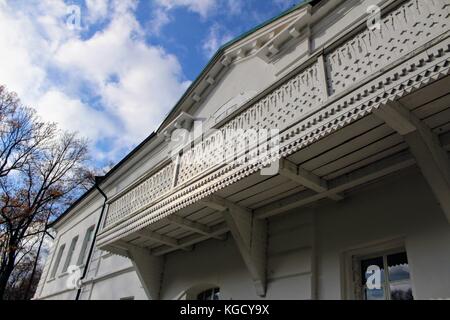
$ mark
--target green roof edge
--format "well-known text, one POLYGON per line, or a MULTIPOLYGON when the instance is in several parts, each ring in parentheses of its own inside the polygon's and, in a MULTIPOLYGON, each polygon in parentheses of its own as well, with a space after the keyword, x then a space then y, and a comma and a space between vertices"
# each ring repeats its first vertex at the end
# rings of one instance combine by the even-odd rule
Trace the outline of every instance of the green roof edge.
POLYGON ((237 42, 242 39, 267 25, 276 20, 306 5, 315 0, 304 0, 303 2, 299 3, 271 18, 270 19, 263 22, 238 36, 222 45, 217 51, 216 54, 219 53, 227 47, 237 42))

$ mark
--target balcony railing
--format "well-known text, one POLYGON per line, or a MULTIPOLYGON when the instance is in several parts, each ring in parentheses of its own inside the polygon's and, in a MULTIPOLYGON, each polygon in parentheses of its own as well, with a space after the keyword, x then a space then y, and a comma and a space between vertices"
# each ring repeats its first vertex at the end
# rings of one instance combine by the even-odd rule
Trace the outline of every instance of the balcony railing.
MULTIPOLYGON (((310 120, 308 117, 322 109, 325 103, 338 98, 343 92, 357 87, 375 75, 395 67, 397 62, 415 54, 416 50, 439 37, 448 37, 450 14, 450 4, 448 0, 410 0, 382 17, 378 28, 365 28, 359 33, 324 54, 316 55, 306 62, 307 66, 286 82, 249 106, 246 110, 222 125, 217 132, 208 136, 198 144, 182 153, 177 162, 171 162, 136 186, 114 197, 109 206, 103 229, 109 229, 154 205, 159 205, 150 215, 156 215, 158 209, 170 201, 169 196, 189 184, 222 166, 217 164, 217 159, 223 157, 233 148, 235 153, 245 142, 237 140, 224 148, 218 135, 226 136, 230 130, 242 130, 279 129, 281 140, 288 140, 293 131, 288 129, 303 120, 308 119, 297 131, 312 127, 324 117, 329 117, 345 108, 344 104, 329 112, 327 111, 310 120), (193 161, 194 157, 204 161, 193 161), (161 204, 161 198, 166 200, 161 204)), ((365 88, 361 95, 367 95, 383 87, 383 83, 365 88)), ((402 69, 388 81, 395 82, 399 76, 414 71, 413 65, 410 70, 402 69)), ((267 146, 263 146, 265 151, 271 150, 267 146)), ((145 221, 152 220, 150 216, 145 221)))

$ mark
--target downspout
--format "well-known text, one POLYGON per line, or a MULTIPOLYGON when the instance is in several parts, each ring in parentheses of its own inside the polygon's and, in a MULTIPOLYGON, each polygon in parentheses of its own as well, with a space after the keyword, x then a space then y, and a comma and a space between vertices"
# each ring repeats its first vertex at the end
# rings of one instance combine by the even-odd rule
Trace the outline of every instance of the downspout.
POLYGON ((83 272, 83 273, 80 279, 80 285, 77 291, 77 294, 75 300, 79 300, 79 299, 81 292, 82 287, 81 284, 82 280, 86 277, 89 266, 90 260, 94 249, 97 236, 103 217, 104 212, 106 207, 107 197, 105 193, 100 189, 99 184, 103 179, 103 177, 100 177, 96 176, 95 179, 95 187, 100 193, 104 198, 104 201, 101 212, 95 231, 90 247, 89 251, 83 272))

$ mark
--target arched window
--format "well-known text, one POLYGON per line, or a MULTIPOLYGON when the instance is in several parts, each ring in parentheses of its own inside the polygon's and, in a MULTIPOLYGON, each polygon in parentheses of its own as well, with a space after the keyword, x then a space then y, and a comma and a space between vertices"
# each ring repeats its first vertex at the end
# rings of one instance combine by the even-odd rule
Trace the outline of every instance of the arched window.
POLYGON ((209 282, 211 283, 205 283, 197 284, 182 292, 174 299, 181 300, 220 300, 220 288, 218 284, 209 282))
POLYGON ((203 291, 198 294, 197 296, 197 300, 220 300, 220 288, 218 287, 214 287, 216 288, 211 288, 203 291))

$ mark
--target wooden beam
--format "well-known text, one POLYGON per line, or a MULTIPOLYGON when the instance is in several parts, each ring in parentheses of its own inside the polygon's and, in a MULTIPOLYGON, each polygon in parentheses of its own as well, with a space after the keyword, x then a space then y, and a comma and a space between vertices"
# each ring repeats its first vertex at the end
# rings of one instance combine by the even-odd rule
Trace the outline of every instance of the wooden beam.
POLYGON ((206 198, 201 200, 202 203, 207 206, 213 209, 221 212, 226 211, 230 209, 241 213, 252 214, 251 210, 237 204, 224 198, 215 195, 211 195, 206 198))
MULTIPOLYGON (((108 245, 101 249, 115 254, 120 256, 127 257, 128 257, 128 253, 127 249, 122 246, 118 245, 117 246, 115 242, 114 244, 112 244, 108 245)), ((119 240, 118 242, 124 242, 119 240)))
POLYGON ((412 115, 410 111, 404 108, 397 102, 393 102, 388 105, 374 110, 373 112, 376 116, 382 120, 389 126, 400 134, 403 135, 416 131, 417 129, 416 125, 413 122, 412 115))
MULTIPOLYGON (((304 186, 309 189, 321 193, 328 191, 328 185, 326 181, 315 175, 286 159, 281 159, 279 173, 280 175, 289 179, 304 186)), ((337 201, 342 200, 344 197, 338 194, 330 194, 329 197, 330 198, 337 201)))
POLYGON ((182 249, 188 251, 191 249, 187 247, 180 245, 179 241, 176 239, 150 231, 146 231, 142 230, 137 232, 136 233, 136 234, 144 238, 166 245, 176 248, 182 249))
POLYGON ((251 275, 255 285, 256 291, 259 296, 265 296, 266 292, 266 288, 267 276, 266 271, 267 257, 266 253, 267 235, 267 222, 264 220, 256 219, 250 210, 234 203, 226 199, 221 198, 217 196, 212 196, 202 202, 206 205, 221 212, 226 222, 235 241, 241 255, 251 275))
MULTIPOLYGON (((180 246, 191 246, 211 238, 210 236, 198 235, 192 235, 184 238, 180 241, 180 246)), ((229 230, 228 225, 224 222, 211 227, 211 231, 213 236, 217 237, 222 236, 225 238, 226 234, 229 230)), ((177 250, 177 248, 171 247, 163 247, 152 249, 151 251, 153 255, 157 256, 166 254, 177 250)))
POLYGON ((328 182, 329 189, 322 193, 317 193, 311 190, 307 190, 303 192, 289 196, 273 203, 261 207, 254 210, 255 216, 260 219, 264 219, 314 202, 325 198, 334 193, 334 194, 348 190, 357 186, 377 179, 386 175, 414 165, 415 161, 413 157, 406 151, 371 164, 340 177, 333 179, 328 182))
POLYGON ((215 235, 212 230, 211 228, 204 224, 199 223, 173 214, 173 215, 168 216, 167 219, 168 220, 172 223, 184 229, 192 231, 201 234, 210 238, 214 238, 219 240, 223 240, 226 238, 222 235, 215 235))
POLYGON ((410 111, 395 100, 373 112, 393 129, 403 136, 421 171, 431 188, 450 224, 450 162, 446 151, 442 146, 437 135, 433 133, 429 127, 410 111))
POLYGON ((164 261, 163 257, 153 256, 149 250, 132 245, 124 241, 120 241, 115 243, 118 247, 126 249, 128 253, 128 256, 131 260, 147 296, 151 300, 157 300, 161 298, 161 288, 164 265, 164 261))

